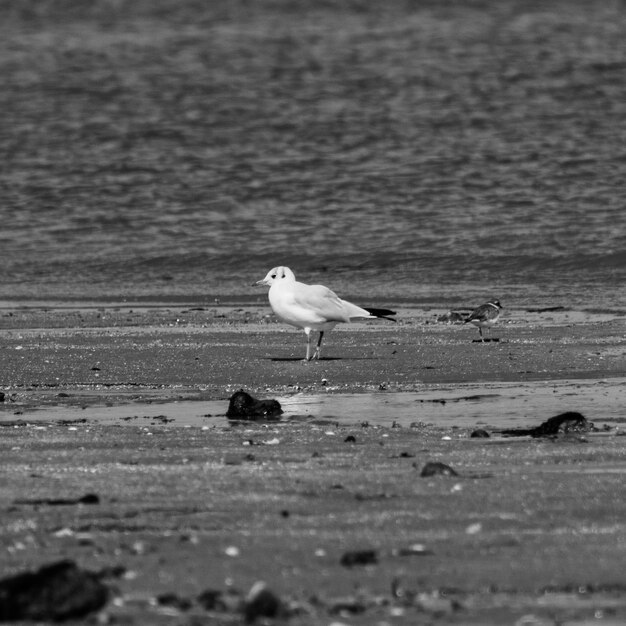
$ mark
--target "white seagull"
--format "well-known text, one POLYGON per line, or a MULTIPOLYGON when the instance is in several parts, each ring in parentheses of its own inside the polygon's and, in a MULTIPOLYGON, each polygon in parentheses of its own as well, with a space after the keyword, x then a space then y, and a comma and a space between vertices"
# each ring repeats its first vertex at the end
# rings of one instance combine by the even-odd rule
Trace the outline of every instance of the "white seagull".
POLYGON ((481 341, 485 341, 483 336, 482 327, 490 327, 498 321, 502 308, 503 308, 499 300, 492 300, 476 308, 468 317, 465 321, 465 323, 471 323, 478 327, 481 341))
POLYGON ((356 320, 382 318, 397 321, 389 316, 396 313, 386 309, 363 308, 339 298, 333 291, 322 285, 309 285, 296 281, 294 273, 287 267, 279 266, 270 270, 264 278, 254 284, 269 286, 269 301, 272 309, 280 321, 303 329, 307 336, 306 361, 320 358, 322 340, 325 332, 334 328, 337 323, 347 323, 356 320), (311 357, 311 334, 312 330, 319 331, 319 337, 314 354, 311 357))

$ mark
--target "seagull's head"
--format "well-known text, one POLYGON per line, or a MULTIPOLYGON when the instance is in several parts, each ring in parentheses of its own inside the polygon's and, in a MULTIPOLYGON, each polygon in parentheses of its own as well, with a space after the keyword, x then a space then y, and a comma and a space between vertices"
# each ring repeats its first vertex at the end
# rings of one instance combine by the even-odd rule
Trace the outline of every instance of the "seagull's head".
POLYGON ((281 265, 270 270, 263 280, 257 281, 254 285, 272 286, 280 281, 295 281, 295 274, 287 267, 281 265))

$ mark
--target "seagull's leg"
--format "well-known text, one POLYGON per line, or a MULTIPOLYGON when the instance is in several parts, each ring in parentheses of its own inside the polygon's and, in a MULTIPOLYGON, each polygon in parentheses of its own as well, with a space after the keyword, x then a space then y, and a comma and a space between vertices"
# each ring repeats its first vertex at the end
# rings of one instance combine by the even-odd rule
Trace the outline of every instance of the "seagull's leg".
POLYGON ((324 333, 324 331, 320 331, 318 341, 316 347, 315 354, 314 352, 313 358, 315 358, 319 360, 321 356, 321 346, 324 333))
POLYGON ((305 329, 305 331, 307 338, 307 345, 305 361, 310 361, 311 359, 310 351, 311 347, 311 329, 305 329))

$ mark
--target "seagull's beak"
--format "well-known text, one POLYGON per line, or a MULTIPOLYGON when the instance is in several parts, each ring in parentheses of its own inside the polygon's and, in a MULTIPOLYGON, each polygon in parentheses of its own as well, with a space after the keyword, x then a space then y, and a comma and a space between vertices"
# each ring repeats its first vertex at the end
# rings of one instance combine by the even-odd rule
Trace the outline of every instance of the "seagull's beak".
POLYGON ((252 286, 263 286, 268 284, 265 279, 261 279, 263 280, 256 281, 255 283, 252 283, 252 286))

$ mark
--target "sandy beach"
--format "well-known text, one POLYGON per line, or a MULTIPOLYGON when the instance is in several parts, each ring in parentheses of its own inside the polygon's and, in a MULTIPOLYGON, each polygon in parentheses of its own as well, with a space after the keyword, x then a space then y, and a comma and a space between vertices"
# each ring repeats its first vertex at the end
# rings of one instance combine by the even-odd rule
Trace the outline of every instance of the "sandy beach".
POLYGON ((499 341, 479 344, 475 327, 436 322, 444 310, 401 309, 398 324, 381 322, 350 325, 329 333, 324 360, 304 364, 304 334, 277 323, 264 305, 199 306, 191 304, 3 304, 0 336, 4 375, 0 446, 3 460, 1 573, 4 577, 67 557, 105 578, 111 597, 98 616, 99 623, 169 624, 240 623, 246 594, 256 582, 263 580, 281 604, 281 617, 252 616, 259 622, 288 620, 292 624, 557 624, 621 624, 626 617, 626 594, 623 582, 626 449, 623 436, 626 338, 624 315, 575 311, 509 311, 492 333, 499 341), (579 411, 596 425, 594 431, 542 438, 502 436, 496 431, 511 425, 531 427, 563 411, 579 411), (279 421, 231 422, 224 417, 230 395, 241 387, 260 398, 281 398, 285 412, 279 421), (458 475, 420 476, 425 463, 446 463, 458 475), (469 436, 479 426, 492 434, 488 439, 469 436), (86 494, 97 494, 95 504, 79 501, 86 494))

